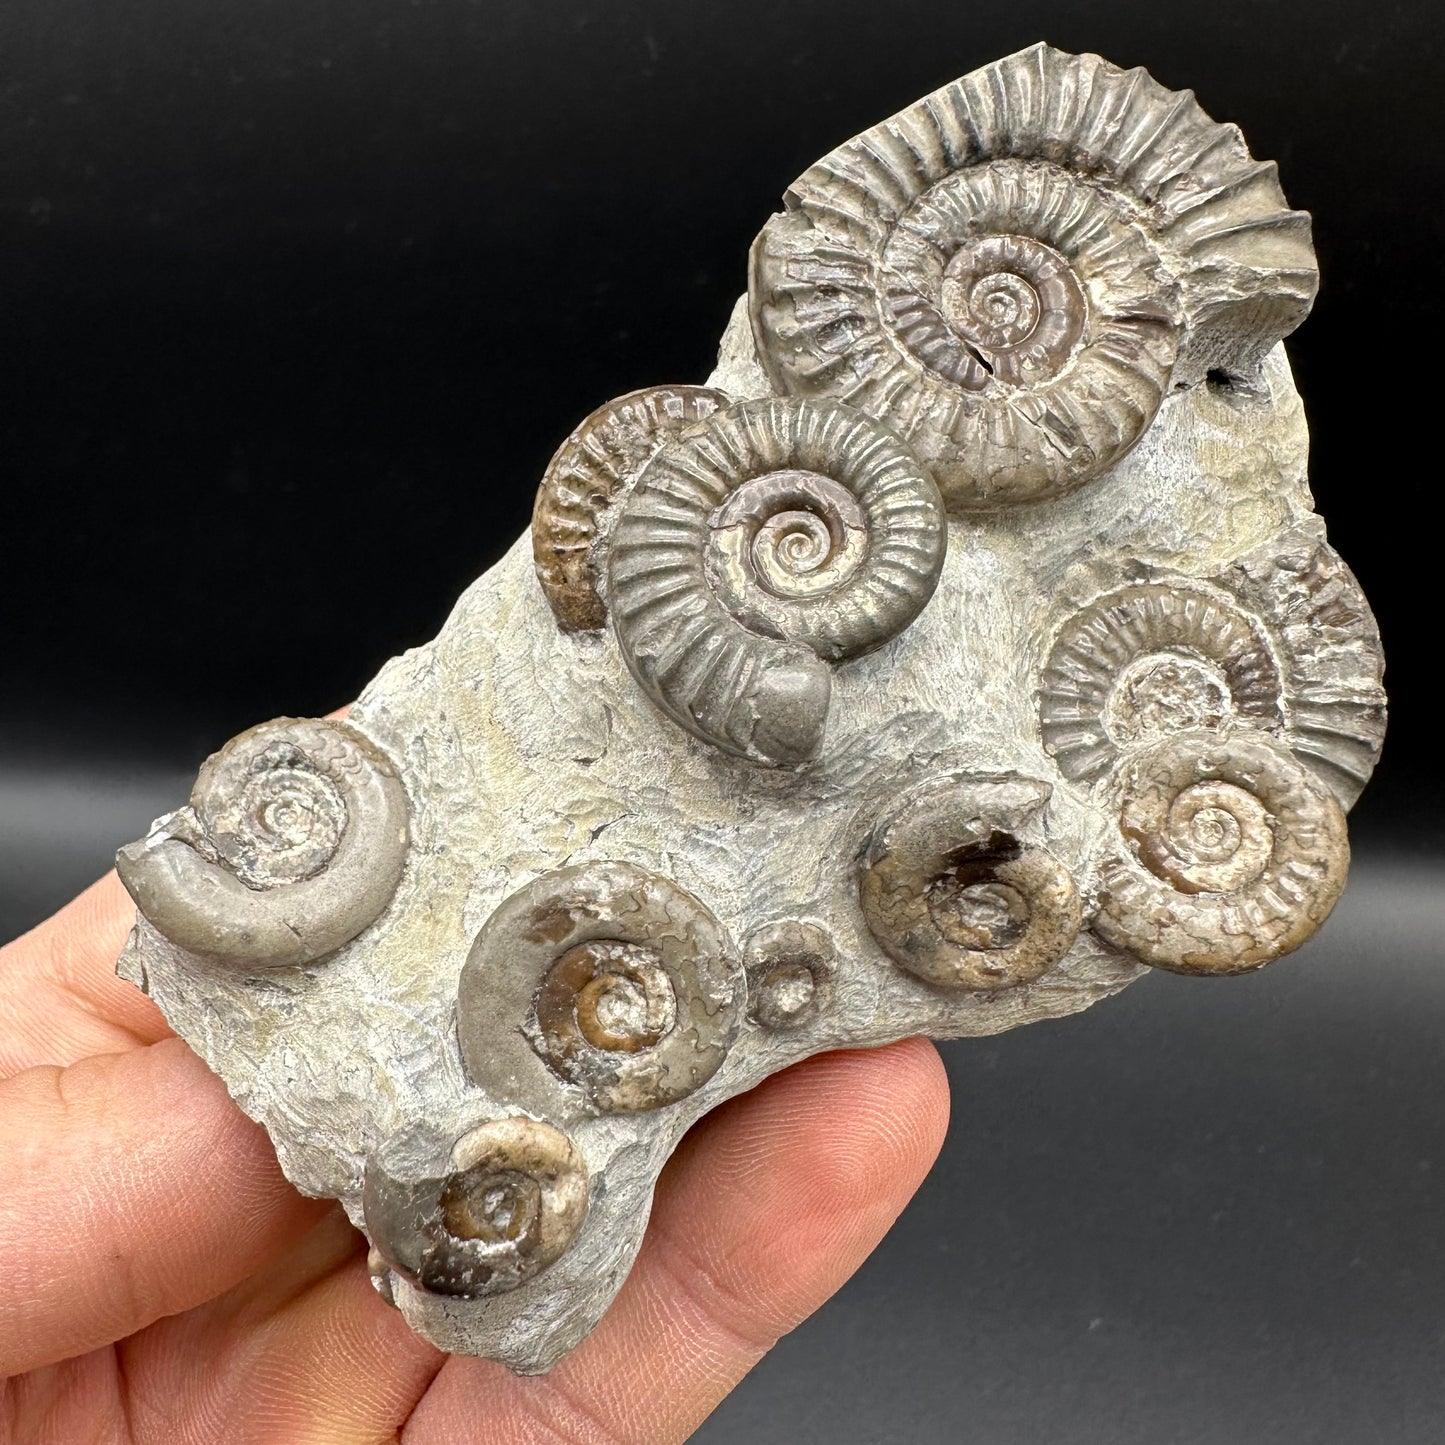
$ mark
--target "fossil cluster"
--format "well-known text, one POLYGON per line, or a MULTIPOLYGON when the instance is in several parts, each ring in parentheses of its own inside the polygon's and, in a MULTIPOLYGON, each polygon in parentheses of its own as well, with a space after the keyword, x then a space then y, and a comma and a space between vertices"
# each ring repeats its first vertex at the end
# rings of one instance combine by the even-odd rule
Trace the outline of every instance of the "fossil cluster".
POLYGON ((1308 216, 1287 208, 1273 165, 1253 159, 1239 133, 1141 72, 1037 45, 950 84, 828 154, 794 183, 754 244, 748 281, 707 384, 652 386, 607 403, 566 438, 541 481, 531 532, 467 592, 435 641, 388 663, 343 721, 280 719, 245 732, 205 763, 190 801, 118 855, 140 916, 119 964, 270 1132, 287 1175, 304 1191, 339 1198, 371 1242, 376 1287, 439 1346, 541 1371, 584 1338, 620 1287, 641 1241, 657 1172, 697 1116, 808 1053, 911 1035, 976 1036, 1083 1009, 1153 968, 1206 976, 1254 969, 1298 947, 1328 915, 1346 880, 1346 810, 1371 773, 1385 727, 1379 640, 1366 602, 1311 511, 1303 414, 1280 342, 1307 314, 1317 283, 1308 216))

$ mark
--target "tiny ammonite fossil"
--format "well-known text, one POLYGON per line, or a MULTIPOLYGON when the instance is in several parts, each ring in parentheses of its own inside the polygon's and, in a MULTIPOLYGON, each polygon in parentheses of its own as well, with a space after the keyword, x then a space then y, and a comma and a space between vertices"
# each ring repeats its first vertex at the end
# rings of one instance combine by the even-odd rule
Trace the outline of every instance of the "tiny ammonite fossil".
POLYGON ((572 431, 541 478, 531 532, 465 593, 436 639, 388 662, 341 723, 282 720, 245 733, 204 765, 192 799, 117 860, 140 911, 118 971, 143 989, 274 1139, 283 1170, 305 1193, 338 1198, 370 1240, 369 1276, 410 1327, 442 1349, 491 1357, 527 1374, 549 1369, 599 1322, 641 1249, 656 1181, 679 1140, 704 1113, 811 1053, 914 1036, 975 1037, 1088 1008, 1147 972, 1238 973, 1293 950, 1325 919, 1345 882, 1344 816, 1378 760, 1386 717, 1379 637, 1362 594, 1311 509, 1304 412, 1280 341, 1307 313, 1316 280, 1308 217, 1287 209, 1273 165, 1253 160, 1239 133, 1139 72, 1037 46, 965 76, 837 148, 803 173, 755 243, 748 276, 705 384, 651 387, 610 401, 572 431))
POLYGON ((508 1116, 479 1124, 463 1134, 435 1172, 418 1172, 401 1162, 408 1150, 396 1149, 397 1161, 374 1159, 368 1164, 363 1192, 363 1217, 382 1261, 405 1280, 433 1294, 466 1298, 509 1292, 547 1267, 568 1247, 586 1215, 589 1177, 579 1152, 565 1134, 546 1122, 524 1116, 508 1116))
POLYGON ((1128 763, 1121 778, 1118 832, 1122 846, 1101 863, 1096 933, 1159 967, 1196 974, 1235 973, 1255 968, 1299 947, 1328 916, 1345 884, 1349 855, 1345 818, 1333 795, 1279 745, 1264 737, 1196 732, 1167 739, 1128 763))
POLYGON ((387 906, 401 876, 408 848, 408 808, 405 790, 388 758, 355 727, 340 721, 281 718, 242 733, 204 763, 187 807, 158 821, 146 838, 119 851, 116 869, 139 909, 162 935, 190 952, 253 968, 279 968, 318 960, 356 937, 387 906))
POLYGON ((661 450, 644 470, 623 505, 610 546, 609 599, 618 642, 633 675, 664 712, 689 731, 728 752, 773 766, 807 763, 821 748, 831 693, 830 666, 870 652, 901 633, 925 607, 938 582, 948 536, 943 511, 932 477, 903 443, 860 411, 836 403, 773 399, 737 404, 719 412, 661 450))
POLYGON ((721 1064, 741 1020, 746 985, 730 939, 710 911, 672 881, 624 862, 605 861, 547 873, 500 904, 483 927, 461 973, 457 1022, 463 1058, 474 1078, 485 1080, 508 1061, 499 1060, 495 1030, 501 1019, 519 1037, 525 1035, 539 1058, 563 1081, 580 1089, 591 1109, 610 1113, 650 1110, 675 1102, 705 1083, 721 1064))
POLYGON ((836 970, 836 948, 827 930, 819 924, 791 918, 763 926, 750 935, 743 950, 749 985, 749 1015, 766 1028, 778 1030, 797 1029, 824 1012, 831 1001, 834 974, 836 970))
POLYGON ((570 629, 591 630, 604 626, 607 611, 599 593, 593 555, 604 515, 619 494, 666 439, 725 405, 727 398, 709 388, 682 385, 641 389, 616 399, 593 411, 564 441, 550 461, 536 495, 531 534, 537 576, 560 624, 570 629))
POLYGON ((1284 727, 1283 686, 1278 665, 1261 625, 1232 602, 1183 582, 1137 584, 1102 596, 1068 618, 1055 638, 1040 684, 1041 739, 1067 778, 1089 782, 1108 775, 1122 748, 1185 730, 1222 727, 1236 722, 1278 734, 1284 727))
POLYGON ((1023 841, 1021 831, 1035 826, 1051 791, 1036 780, 1010 775, 993 777, 947 773, 928 778, 906 792, 873 829, 860 860, 860 903, 870 931, 896 964, 919 979, 941 987, 992 991, 1032 982, 1065 956, 1080 931, 1080 895, 1068 870, 1043 847, 1023 841))
POLYGON ((1038 45, 948 85, 822 158, 787 190, 785 211, 768 223, 754 245, 750 292, 759 354, 773 384, 786 394, 837 396, 889 421, 933 469, 950 507, 997 506, 1055 496, 1108 470, 1139 440, 1171 384, 1190 384, 1212 369, 1252 377, 1267 349, 1304 319, 1317 286, 1308 216, 1288 209, 1272 166, 1252 159, 1236 129, 1210 121, 1189 92, 1169 92, 1146 74, 1038 45))

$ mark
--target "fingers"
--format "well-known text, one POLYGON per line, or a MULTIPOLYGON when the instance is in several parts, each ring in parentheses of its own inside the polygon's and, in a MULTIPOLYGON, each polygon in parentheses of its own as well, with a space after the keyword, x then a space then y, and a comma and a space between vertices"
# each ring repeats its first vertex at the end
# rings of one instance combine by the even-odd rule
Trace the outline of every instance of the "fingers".
POLYGON ((163 1439, 173 1445, 225 1440, 228 1445, 321 1445, 373 1445, 393 1438, 446 1357, 413 1333, 371 1287, 364 1264, 365 1242, 336 1205, 305 1237, 250 1280, 200 1309, 160 1322, 119 1347, 128 1388, 129 1419, 136 1439, 163 1439), (197 1422, 183 1429, 177 1420, 197 1422))
POLYGON ((410 1420, 403 1438, 411 1445, 524 1445, 528 1442, 655 1445, 684 1440, 780 1336, 797 1325, 841 1286, 878 1243, 931 1167, 947 1128, 947 1080, 933 1045, 914 1040, 873 1051, 823 1055, 788 1070, 708 1117, 690 1135, 661 1180, 646 1244, 618 1300, 593 1335, 548 1376, 523 1380, 488 1362, 455 1357, 446 1363, 410 1420))
POLYGON ((130 1049, 163 1038, 170 1032, 157 1006, 130 983, 115 976, 115 963, 134 920, 134 906, 112 871, 45 922, 0 950, 0 1076, 2 1080, 38 1064, 65 1066, 89 1055, 130 1049))
POLYGON ((5 1287, 0 1292, 0 1376, 80 1353, 210 1298, 244 1278, 309 1226, 326 1206, 300 1197, 284 1179, 263 1130, 242 1116, 217 1078, 179 1041, 169 1040, 144 1048, 86 1059, 67 1068, 32 1068, 0 1084, 0 1258, 5 1260, 5 1287))

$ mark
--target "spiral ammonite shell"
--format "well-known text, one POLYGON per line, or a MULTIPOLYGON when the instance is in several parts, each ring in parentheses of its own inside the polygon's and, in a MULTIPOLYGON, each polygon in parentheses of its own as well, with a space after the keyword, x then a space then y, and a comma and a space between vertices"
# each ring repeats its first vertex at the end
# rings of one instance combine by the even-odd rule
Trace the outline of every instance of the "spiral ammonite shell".
POLYGON ((1278 734, 1284 727, 1283 686, 1275 654, 1260 624, 1241 609, 1209 593, 1179 585, 1151 583, 1123 588, 1099 598, 1069 618, 1056 636, 1040 682, 1041 739, 1067 778, 1090 783, 1107 775, 1122 750, 1179 731, 1242 724, 1278 734))
POLYGON ((1349 855, 1345 819, 1333 795, 1279 745, 1260 735, 1196 732, 1163 741, 1130 761, 1123 770, 1119 830, 1124 847, 1104 859, 1100 867, 1098 912, 1091 925, 1103 939, 1159 967, 1190 974, 1231 974, 1257 968, 1299 947, 1327 917, 1345 884, 1349 855))
POLYGON ((363 1191, 363 1210, 367 1231, 385 1264, 412 1283, 434 1294, 470 1298, 507 1292, 536 1275, 566 1251, 584 1220, 588 1203, 588 1173, 580 1154, 569 1138, 551 1124, 525 1116, 509 1116, 480 1124, 458 1140, 441 1170, 415 1177, 397 1161, 374 1159, 367 1166, 363 1191))
POLYGON ((991 777, 948 773, 929 778, 913 788, 875 825, 860 860, 860 902, 870 932, 896 964, 923 981, 943 988, 992 991, 1031 983, 1063 958, 1082 926, 1079 895, 1069 871, 1045 849, 1020 837, 1047 802, 1048 785, 1014 775, 991 777))
POLYGON ((933 479, 905 445, 863 413, 834 403, 772 399, 729 406, 663 449, 646 468, 624 503, 610 544, 609 599, 620 648, 634 676, 661 709, 690 732, 728 752, 769 765, 803 764, 821 748, 831 690, 829 665, 866 653, 901 633, 928 602, 939 579, 946 543, 946 520, 933 479))
POLYGON ((721 1064, 741 1022, 746 982, 726 931, 703 905, 672 881, 624 862, 609 861, 575 866, 544 875, 501 903, 484 926, 461 973, 457 1025, 463 1056, 474 1077, 483 1078, 495 1049, 497 1020, 510 1018, 557 1077, 580 1088, 595 1111, 607 1113, 642 1112, 677 1101, 705 1083, 721 1064))
POLYGON ((796 181, 754 245, 749 297, 759 355, 776 389, 790 394, 839 397, 887 420, 931 466, 950 508, 995 506, 1052 497, 1090 480, 1117 462, 1146 430, 1170 384, 1197 381, 1213 367, 1244 375, 1308 313, 1317 280, 1307 215, 1288 210, 1273 165, 1253 160, 1236 128, 1213 123, 1188 92, 1170 93, 1141 70, 1123 71, 1092 55, 1072 56, 1040 44, 956 81, 836 149, 796 181))
POLYGON ((605 625, 606 608, 599 593, 593 555, 603 515, 664 441, 727 404, 724 395, 701 386, 676 385, 645 388, 622 396, 591 412, 562 443, 549 463, 537 493, 532 522, 532 541, 536 574, 561 627, 568 630, 595 630, 605 625))
POLYGON ((834 974, 836 970, 836 948, 827 930, 818 924, 792 919, 768 924, 752 933, 745 944, 744 955, 749 984, 749 1015, 763 1027, 776 1031, 798 1029, 825 1011, 831 1000, 834 974))
POLYGON ((254 968, 276 968, 312 962, 349 942, 377 918, 390 901, 402 873, 408 849, 408 806, 405 791, 390 760, 359 731, 342 721, 281 718, 241 733, 202 766, 188 807, 161 820, 146 838, 119 851, 117 871, 141 912, 164 937, 190 952, 254 968))

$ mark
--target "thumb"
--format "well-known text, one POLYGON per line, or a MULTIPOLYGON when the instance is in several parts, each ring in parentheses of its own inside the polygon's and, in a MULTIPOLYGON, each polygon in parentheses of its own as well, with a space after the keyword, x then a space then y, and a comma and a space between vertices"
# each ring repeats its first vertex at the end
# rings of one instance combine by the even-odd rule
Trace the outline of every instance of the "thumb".
POLYGON ((241 1115, 222 1084, 182 1042, 170 1039, 128 1052, 91 1057, 64 1068, 31 1067, 0 1084, 0 1253, 6 1264, 7 1286, 0 1294, 0 1377, 94 1349, 217 1295, 242 1280, 315 1222, 327 1205, 302 1198, 285 1180, 264 1131, 241 1115))

